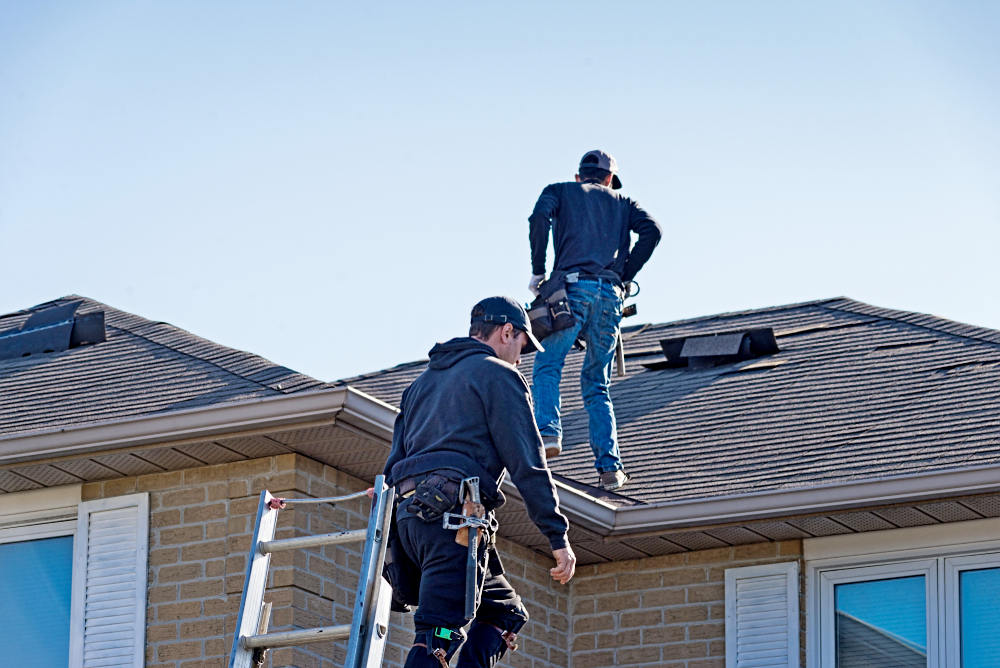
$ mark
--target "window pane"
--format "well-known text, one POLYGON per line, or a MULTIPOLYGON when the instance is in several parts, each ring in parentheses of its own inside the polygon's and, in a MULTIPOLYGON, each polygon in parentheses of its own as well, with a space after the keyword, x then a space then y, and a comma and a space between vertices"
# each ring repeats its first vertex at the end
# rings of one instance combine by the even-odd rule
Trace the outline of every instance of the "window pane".
POLYGON ((66 536, 13 543, 0 544, 0 643, 4 665, 63 668, 68 664, 73 537, 66 536))
POLYGON ((997 604, 1000 600, 1000 567, 980 570, 964 571, 960 573, 960 613, 962 668, 983 668, 997 665, 997 659, 1000 655, 1000 609, 997 604))
POLYGON ((927 665, 925 576, 918 576, 835 585, 837 668, 856 668, 876 666, 893 666, 897 668, 923 667, 927 665))

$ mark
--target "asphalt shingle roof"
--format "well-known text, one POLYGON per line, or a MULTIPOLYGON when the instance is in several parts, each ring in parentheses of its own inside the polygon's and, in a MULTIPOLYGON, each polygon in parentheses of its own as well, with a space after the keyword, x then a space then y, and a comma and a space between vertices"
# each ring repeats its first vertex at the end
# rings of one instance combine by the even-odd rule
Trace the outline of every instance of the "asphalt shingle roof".
POLYGON ((108 340, 63 351, 0 360, 0 436, 150 415, 188 408, 206 407, 330 387, 322 382, 273 363, 261 357, 214 343, 166 323, 151 321, 83 297, 68 296, 16 313, 0 316, 0 335, 20 329, 31 314, 48 307, 80 301, 77 316, 103 310, 108 340))
MULTIPOLYGON (((633 479, 622 491, 626 502, 645 503, 736 495, 958 469, 1000 463, 1000 332, 922 314, 884 309, 843 298, 723 314, 669 323, 632 326, 624 329, 628 375, 612 379, 622 458, 633 479), (646 369, 641 364, 662 361, 661 339, 772 326, 781 351, 767 357, 704 369, 646 369)), ((574 350, 568 357, 563 379, 564 453, 550 463, 554 473, 570 483, 596 483, 578 380, 583 353, 574 350)), ((340 381, 398 407, 402 391, 426 366, 423 360, 340 381)), ((522 370, 530 382, 532 355, 522 362, 522 370)))

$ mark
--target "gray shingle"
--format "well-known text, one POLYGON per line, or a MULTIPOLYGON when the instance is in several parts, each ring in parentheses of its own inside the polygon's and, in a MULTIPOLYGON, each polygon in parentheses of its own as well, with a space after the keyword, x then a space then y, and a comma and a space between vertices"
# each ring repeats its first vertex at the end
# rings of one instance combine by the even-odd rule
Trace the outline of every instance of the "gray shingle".
POLYGON ((69 296, 0 318, 0 332, 21 327, 35 311, 80 300, 78 315, 104 310, 107 330, 107 341, 59 352, 0 360, 0 437, 33 431, 63 428, 268 397, 330 386, 247 352, 235 350, 201 338, 166 323, 150 321, 83 297, 69 296))

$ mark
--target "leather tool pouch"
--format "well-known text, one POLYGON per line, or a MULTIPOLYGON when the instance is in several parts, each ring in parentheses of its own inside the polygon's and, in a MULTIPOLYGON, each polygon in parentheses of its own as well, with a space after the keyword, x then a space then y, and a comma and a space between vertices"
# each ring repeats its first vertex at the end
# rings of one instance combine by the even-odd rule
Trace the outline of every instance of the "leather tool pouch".
POLYGON ((410 505, 409 510, 422 520, 429 523, 438 521, 457 504, 459 484, 440 474, 430 474, 416 486, 410 505))
POLYGON ((528 314, 533 333, 539 340, 543 340, 551 333, 572 327, 575 323, 575 318, 571 311, 565 287, 566 283, 566 277, 564 272, 553 272, 549 279, 543 282, 539 287, 539 296, 529 305, 528 314))

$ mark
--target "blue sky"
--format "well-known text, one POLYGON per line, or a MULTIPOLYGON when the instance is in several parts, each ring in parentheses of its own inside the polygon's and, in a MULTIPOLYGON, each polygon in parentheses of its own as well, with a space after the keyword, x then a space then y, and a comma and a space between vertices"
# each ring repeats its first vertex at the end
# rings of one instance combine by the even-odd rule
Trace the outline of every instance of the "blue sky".
POLYGON ((617 156, 626 190, 662 223, 666 237, 640 276, 639 320, 655 322, 843 295, 887 307, 925 312, 1000 329, 997 259, 1000 236, 1000 4, 989 2, 532 3, 138 2, 0 2, 0 313, 13 311, 66 294, 81 294, 330 380, 422 357, 433 342, 463 333, 472 303, 497 292, 528 300, 527 216, 544 184, 571 178, 582 152, 599 146, 617 156))

